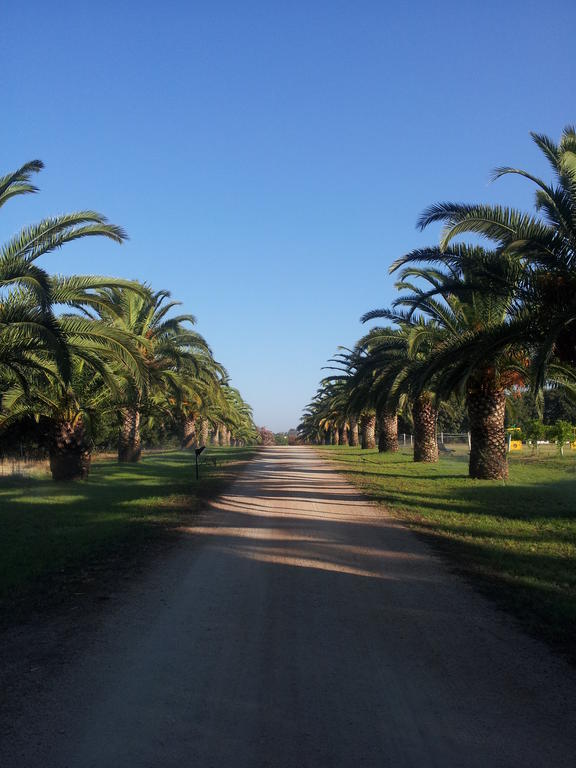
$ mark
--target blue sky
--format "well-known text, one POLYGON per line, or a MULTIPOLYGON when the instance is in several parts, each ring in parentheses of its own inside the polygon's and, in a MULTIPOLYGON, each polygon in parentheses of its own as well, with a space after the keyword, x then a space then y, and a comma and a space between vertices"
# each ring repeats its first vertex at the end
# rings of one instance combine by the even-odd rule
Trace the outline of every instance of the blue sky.
POLYGON ((576 6, 571 0, 483 2, 258 1, 188 2, 181 0, 83 3, 30 1, 4 4, 0 29, 2 64, 2 174, 37 156, 45 162, 40 195, 14 201, 3 209, 0 227, 2 238, 43 216, 84 207, 99 210, 128 230, 131 240, 121 247, 105 242, 80 242, 46 258, 42 264, 52 272, 94 272, 137 278, 171 291, 198 320, 198 326, 254 410, 257 423, 279 431, 294 426, 323 374, 321 368, 339 345, 350 346, 364 332, 358 317, 367 310, 388 305, 394 293, 387 267, 394 258, 417 246, 437 242, 437 229, 419 233, 414 224, 423 207, 440 200, 504 202, 526 208, 532 204, 529 186, 511 178, 489 185, 489 170, 500 164, 516 165, 546 175, 547 170, 529 136, 531 129, 558 138, 564 125, 576 121, 573 40, 576 6))

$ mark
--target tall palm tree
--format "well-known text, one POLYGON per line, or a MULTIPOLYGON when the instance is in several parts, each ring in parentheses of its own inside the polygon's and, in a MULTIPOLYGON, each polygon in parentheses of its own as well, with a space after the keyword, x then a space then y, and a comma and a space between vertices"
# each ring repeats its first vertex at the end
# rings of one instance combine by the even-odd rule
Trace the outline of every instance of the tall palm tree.
POLYGON ((416 321, 408 321, 406 317, 397 311, 383 309, 370 311, 362 317, 362 322, 377 319, 387 319, 397 323, 397 327, 378 327, 373 329, 358 343, 368 351, 358 375, 367 375, 373 378, 380 410, 392 424, 384 423, 380 433, 380 441, 384 450, 398 450, 397 423, 397 413, 401 410, 411 413, 414 425, 414 462, 434 462, 438 460, 438 449, 436 427, 438 415, 435 394, 430 388, 423 390, 417 386, 417 374, 438 338, 437 326, 421 317, 416 321))
POLYGON ((182 449, 197 446, 200 441, 198 425, 202 413, 211 407, 211 403, 220 396, 220 386, 227 377, 226 371, 222 365, 216 362, 209 351, 198 349, 193 359, 186 357, 180 361, 179 368, 173 373, 172 387, 168 389, 157 388, 154 398, 156 406, 180 426, 182 449))
MULTIPOLYGON (((52 354, 63 375, 69 371, 66 349, 52 307, 62 296, 62 285, 59 297, 55 293, 56 282, 36 263, 38 258, 74 240, 91 236, 102 236, 122 244, 127 235, 120 227, 109 224, 104 216, 93 211, 81 211, 45 219, 37 224, 25 228, 0 247, 0 291, 2 295, 0 306, 0 374, 17 375, 23 383, 27 370, 37 370, 39 355, 46 350, 52 354)), ((43 164, 36 159, 0 179, 0 207, 14 197, 39 191, 29 179, 43 168, 43 164)))
POLYGON ((0 428, 4 428, 15 422, 32 418, 40 424, 42 436, 48 448, 53 480, 65 481, 85 478, 89 472, 92 448, 91 425, 103 412, 112 410, 122 382, 118 372, 129 358, 133 363, 125 370, 139 381, 143 374, 140 354, 131 337, 108 328, 100 322, 72 316, 67 316, 58 320, 69 353, 70 375, 64 379, 55 364, 48 359, 35 371, 29 372, 25 384, 16 376, 2 395, 2 409, 0 413, 0 428))
POLYGON ((336 384, 332 378, 324 378, 312 401, 305 409, 302 420, 298 428, 302 440, 318 444, 329 444, 333 443, 334 428, 338 415, 334 410, 334 391, 336 384))
MULTIPOLYGON (((349 445, 348 429, 351 421, 353 424, 356 418, 350 413, 349 404, 348 375, 328 376, 321 381, 322 395, 323 426, 330 432, 331 443, 335 445, 349 445)), ((338 357, 330 362, 340 362, 342 356, 338 357)))
POLYGON ((310 443, 318 445, 323 443, 323 435, 318 421, 314 403, 307 405, 303 412, 301 420, 297 428, 298 436, 300 441, 308 444, 310 443))
POLYGON ((406 291, 394 302, 394 306, 408 308, 404 318, 409 321, 422 312, 441 332, 438 343, 433 346, 424 364, 418 366, 415 385, 424 391, 433 382, 434 390, 442 400, 455 392, 465 393, 471 435, 470 476, 481 479, 499 479, 507 476, 506 439, 504 423, 506 398, 511 388, 525 383, 527 351, 510 343, 491 350, 485 341, 493 335, 501 339, 515 298, 514 282, 518 273, 517 262, 499 252, 488 251, 478 246, 455 244, 444 250, 437 248, 422 249, 409 253, 393 264, 392 271, 404 265, 399 288, 406 291), (501 285, 508 285, 508 294, 502 290, 501 285))
POLYGON ((181 448, 187 448, 195 447, 198 445, 197 424, 199 410, 203 401, 203 395, 206 384, 202 379, 195 378, 191 380, 185 380, 181 389, 182 395, 179 402, 180 418, 182 435, 181 448))
POLYGON ((141 417, 151 401, 151 394, 154 390, 159 391, 162 398, 170 391, 175 399, 180 395, 181 380, 179 372, 183 365, 194 367, 198 365, 198 357, 211 353, 203 337, 188 327, 196 323, 194 316, 187 314, 172 316, 168 314, 181 303, 170 299, 170 292, 163 290, 155 292, 147 286, 141 286, 139 293, 116 286, 99 292, 103 301, 97 312, 107 325, 133 337, 139 346, 147 375, 146 383, 136 382, 132 376, 126 376, 118 406, 121 421, 119 437, 118 458, 119 462, 138 462, 141 456, 141 439, 140 435, 141 417))
MULTIPOLYGON (((440 203, 426 208, 418 223, 422 229, 435 222, 442 222, 444 226, 440 246, 445 252, 457 236, 470 233, 484 237, 493 242, 497 251, 506 259, 516 259, 521 269, 520 277, 513 286, 516 296, 511 323, 499 340, 494 333, 490 341, 491 346, 510 344, 513 339, 521 345, 530 344, 534 349, 532 370, 536 385, 543 385, 548 365, 555 361, 573 368, 576 364, 576 127, 566 126, 558 144, 545 135, 532 133, 532 138, 550 165, 554 176, 554 183, 550 184, 527 171, 511 167, 496 168, 493 175, 494 180, 511 174, 528 180, 535 187, 535 214, 528 214, 508 207, 478 204, 440 203)), ((506 281, 507 275, 495 270, 489 275, 493 291, 508 295, 511 287, 506 281), (505 278, 501 285, 498 278, 505 278)))
POLYGON ((230 445, 230 438, 242 444, 255 442, 257 435, 257 429, 253 420, 253 412, 251 407, 243 398, 239 390, 233 387, 228 383, 223 389, 225 398, 228 402, 229 413, 228 420, 226 424, 227 432, 227 444, 230 445))
POLYGON ((325 367, 338 372, 323 379, 318 393, 325 417, 325 426, 337 433, 332 441, 341 444, 366 449, 375 447, 376 414, 373 407, 368 403, 369 393, 363 382, 361 387, 356 375, 361 353, 359 349, 340 347, 340 351, 329 361, 332 365, 325 367))
POLYGON ((348 402, 347 411, 353 424, 353 434, 358 428, 360 435, 360 444, 363 449, 372 449, 378 444, 379 452, 394 451, 398 450, 397 426, 397 410, 387 405, 381 397, 381 393, 376 385, 375 370, 367 364, 370 356, 367 345, 362 342, 357 343, 354 349, 340 354, 336 360, 344 367, 346 373, 344 377, 348 402))

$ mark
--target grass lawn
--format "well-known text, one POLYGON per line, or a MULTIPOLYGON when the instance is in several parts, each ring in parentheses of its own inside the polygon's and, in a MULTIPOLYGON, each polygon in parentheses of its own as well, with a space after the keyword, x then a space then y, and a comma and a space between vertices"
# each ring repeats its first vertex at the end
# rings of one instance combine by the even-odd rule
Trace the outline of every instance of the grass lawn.
POLYGON ((24 592, 39 590, 57 574, 77 572, 114 554, 114 550, 124 553, 159 537, 198 509, 204 499, 217 495, 236 476, 243 465, 255 453, 253 448, 209 448, 202 457, 199 483, 195 481, 194 452, 162 451, 146 454, 140 464, 119 465, 113 460, 95 461, 88 481, 71 483, 54 483, 45 472, 29 477, 0 477, 0 599, 17 597, 24 592))
POLYGON ((409 453, 387 454, 344 447, 322 447, 317 450, 331 460, 371 499, 380 502, 437 546, 467 575, 502 606, 514 613, 528 629, 551 642, 576 660, 576 458, 573 453, 564 458, 552 457, 511 456, 510 477, 506 482, 470 480, 467 476, 467 455, 442 457, 437 465, 414 463, 409 453))

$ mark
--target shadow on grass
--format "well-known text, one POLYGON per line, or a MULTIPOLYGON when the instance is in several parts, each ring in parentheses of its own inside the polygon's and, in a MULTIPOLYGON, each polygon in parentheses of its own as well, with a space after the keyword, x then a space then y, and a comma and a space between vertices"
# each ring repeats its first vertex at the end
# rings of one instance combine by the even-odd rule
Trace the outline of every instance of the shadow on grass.
POLYGON ((525 629, 536 637, 544 639, 576 664, 576 648, 573 641, 576 631, 576 579, 574 551, 567 550, 565 545, 574 541, 574 533, 527 536, 490 531, 483 535, 477 530, 459 525, 441 525, 422 519, 412 523, 412 528, 451 562, 456 572, 472 581, 480 591, 503 609, 514 615, 525 629))
POLYGON ((320 453, 333 461, 370 500, 384 504, 449 559, 459 572, 469 577, 496 602, 517 616, 525 627, 576 659, 573 639, 576 629, 576 466, 573 457, 539 459, 531 456, 515 458, 510 462, 510 478, 507 482, 471 480, 467 477, 466 464, 451 457, 442 457, 437 465, 414 464, 409 455, 364 460, 352 451, 320 453))
POLYGON ((109 460, 94 462, 90 477, 85 482, 55 483, 45 476, 15 477, 0 477, 0 523, 3 533, 0 539, 0 598, 50 573, 61 572, 78 564, 83 565, 106 552, 125 549, 125 545, 140 546, 152 538, 167 534, 181 524, 183 518, 196 512, 204 501, 220 493, 236 475, 242 463, 253 454, 253 450, 229 448, 210 452, 218 458, 218 465, 204 464, 199 481, 195 481, 194 452, 171 452, 148 455, 140 463, 121 465, 109 460))
POLYGON ((576 521, 576 478, 555 478, 547 482, 539 482, 528 485, 508 484, 501 486, 471 486, 459 488, 459 498, 478 514, 497 514, 503 517, 520 520, 548 520, 552 518, 564 518, 576 521))

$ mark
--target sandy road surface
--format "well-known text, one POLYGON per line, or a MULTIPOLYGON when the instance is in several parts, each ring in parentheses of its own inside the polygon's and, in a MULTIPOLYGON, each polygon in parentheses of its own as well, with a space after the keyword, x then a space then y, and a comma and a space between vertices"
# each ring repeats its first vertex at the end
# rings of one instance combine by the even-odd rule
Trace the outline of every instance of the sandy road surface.
POLYGON ((95 626, 55 629, 50 642, 67 650, 50 661, 46 639, 42 640, 47 656, 4 690, 0 753, 1 768, 252 768, 427 767, 448 768, 559 768, 576 766, 576 674, 541 645, 525 637, 455 576, 412 534, 367 503, 323 461, 307 448, 264 449, 230 490, 172 552, 135 585, 118 595, 95 626))

